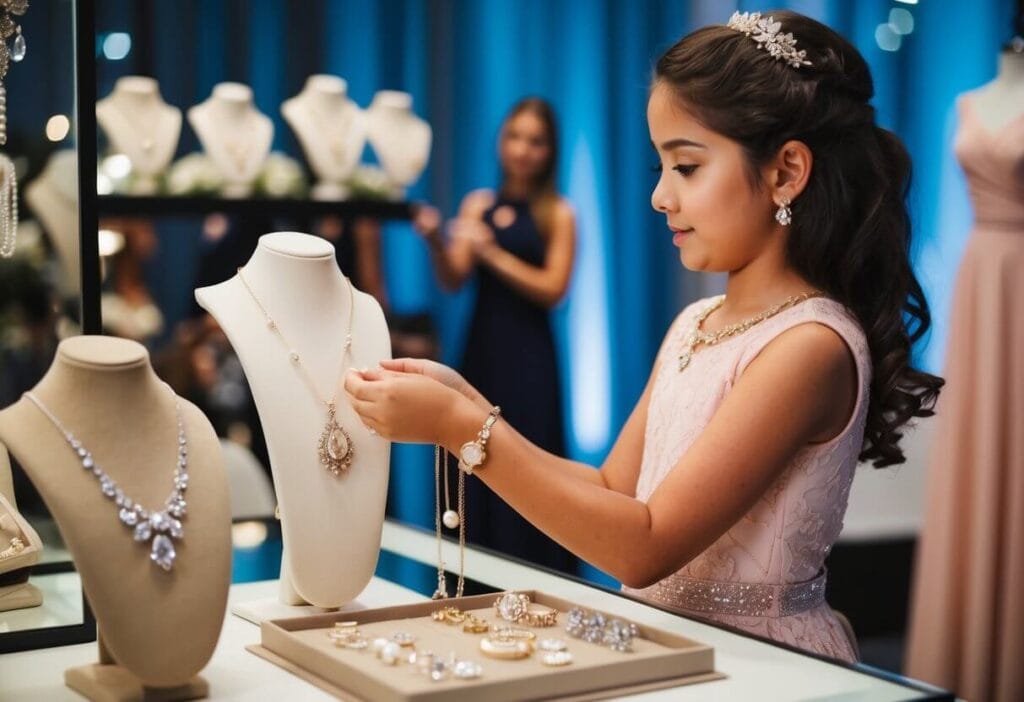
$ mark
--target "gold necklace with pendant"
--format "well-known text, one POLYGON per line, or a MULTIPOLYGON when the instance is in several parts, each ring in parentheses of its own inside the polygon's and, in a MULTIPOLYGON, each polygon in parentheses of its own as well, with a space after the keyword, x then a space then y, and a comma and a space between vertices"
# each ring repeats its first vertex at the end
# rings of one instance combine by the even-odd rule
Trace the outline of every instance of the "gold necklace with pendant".
MULTIPOLYGON (((336 420, 336 401, 338 381, 334 384, 334 392, 329 400, 322 398, 317 390, 316 385, 306 369, 298 352, 290 345, 277 324, 253 291, 242 272, 242 268, 238 268, 237 273, 244 286, 265 317, 267 327, 277 335, 288 349, 291 362, 299 369, 311 390, 318 400, 327 407, 327 418, 317 446, 320 463, 335 476, 351 467, 354 456, 354 446, 350 435, 336 420)), ((346 277, 349 295, 349 306, 348 325, 342 359, 342 370, 339 374, 344 371, 346 357, 350 354, 352 342, 352 328, 354 312, 354 288, 346 277)))
POLYGON ((722 295, 701 312, 684 344, 683 352, 678 356, 678 371, 683 371, 689 364, 698 345, 714 345, 725 339, 746 331, 757 324, 799 303, 811 298, 824 296, 819 290, 788 297, 786 300, 769 308, 754 316, 740 322, 728 326, 716 332, 705 332, 700 328, 708 316, 723 305, 726 297, 722 295))

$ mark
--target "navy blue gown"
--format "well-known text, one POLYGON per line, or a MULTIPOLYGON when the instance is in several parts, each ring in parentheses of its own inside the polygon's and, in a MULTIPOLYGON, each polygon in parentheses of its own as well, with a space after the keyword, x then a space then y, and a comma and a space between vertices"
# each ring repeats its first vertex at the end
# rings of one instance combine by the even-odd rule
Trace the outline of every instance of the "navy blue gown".
MULTIPOLYGON (((559 375, 548 310, 527 298, 503 281, 484 264, 477 267, 478 291, 461 369, 464 377, 490 401, 502 407, 502 417, 530 441, 548 451, 561 456, 565 454, 559 375)), ((576 558, 530 524, 480 481, 470 478, 467 482, 466 526, 468 540, 537 563, 571 573, 576 573, 576 558)), ((499 196, 484 215, 484 222, 492 227, 497 244, 532 266, 543 266, 545 242, 525 200, 511 200, 499 196), (515 220, 503 229, 494 225, 494 212, 505 204, 515 210, 515 220)))

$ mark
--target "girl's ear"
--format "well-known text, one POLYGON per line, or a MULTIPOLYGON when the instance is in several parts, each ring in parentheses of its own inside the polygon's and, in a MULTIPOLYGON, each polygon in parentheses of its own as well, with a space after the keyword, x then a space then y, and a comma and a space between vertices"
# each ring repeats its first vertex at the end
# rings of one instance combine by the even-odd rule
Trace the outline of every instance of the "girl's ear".
POLYGON ((796 200, 805 188, 813 166, 813 154, 810 149, 805 143, 795 140, 790 140, 781 146, 775 157, 768 164, 765 181, 768 185, 774 201, 779 202, 786 200, 791 202, 796 200))

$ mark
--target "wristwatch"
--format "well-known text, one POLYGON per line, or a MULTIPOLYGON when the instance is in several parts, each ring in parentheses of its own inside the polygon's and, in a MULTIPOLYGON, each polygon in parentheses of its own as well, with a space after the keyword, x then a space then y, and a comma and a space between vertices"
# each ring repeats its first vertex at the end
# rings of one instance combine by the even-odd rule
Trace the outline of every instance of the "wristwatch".
POLYGON ((462 445, 459 451, 459 468, 468 475, 472 475, 475 468, 481 466, 487 458, 486 447, 490 434, 491 429, 499 417, 501 410, 499 406, 494 406, 489 414, 476 438, 462 445))

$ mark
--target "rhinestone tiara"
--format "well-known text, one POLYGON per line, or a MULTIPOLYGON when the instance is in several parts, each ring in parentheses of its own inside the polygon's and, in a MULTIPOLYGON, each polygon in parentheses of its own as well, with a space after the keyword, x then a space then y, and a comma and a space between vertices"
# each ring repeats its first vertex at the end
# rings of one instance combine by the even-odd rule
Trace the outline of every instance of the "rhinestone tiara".
POLYGON ((734 12, 729 21, 727 26, 752 38, 757 44, 759 49, 764 49, 777 60, 782 60, 794 68, 799 68, 804 65, 811 66, 811 62, 806 60, 806 50, 796 50, 797 43, 792 33, 781 33, 781 22, 776 22, 773 17, 763 18, 760 13, 745 13, 734 12))

